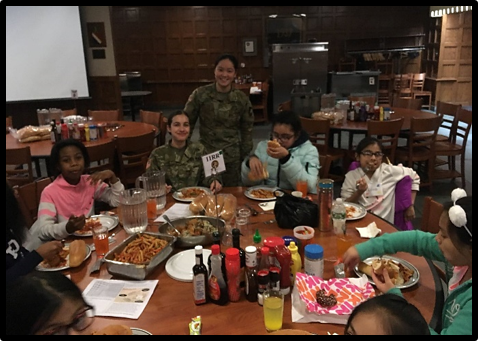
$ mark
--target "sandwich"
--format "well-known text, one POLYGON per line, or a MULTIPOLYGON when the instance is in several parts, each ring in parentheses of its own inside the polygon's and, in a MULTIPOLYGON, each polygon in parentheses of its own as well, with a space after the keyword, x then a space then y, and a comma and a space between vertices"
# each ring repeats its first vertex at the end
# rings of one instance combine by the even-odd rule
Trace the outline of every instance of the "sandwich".
POLYGON ((401 267, 391 260, 387 259, 380 258, 372 260, 370 265, 363 262, 358 263, 358 270, 370 277, 372 277, 372 272, 379 276, 383 276, 383 271, 387 271, 391 280, 393 284, 397 286, 401 285, 405 282, 404 275, 403 271, 401 271, 401 267))
POLYGON ((132 331, 130 327, 124 325, 118 324, 113 324, 105 327, 99 330, 93 332, 92 335, 132 335, 132 331))

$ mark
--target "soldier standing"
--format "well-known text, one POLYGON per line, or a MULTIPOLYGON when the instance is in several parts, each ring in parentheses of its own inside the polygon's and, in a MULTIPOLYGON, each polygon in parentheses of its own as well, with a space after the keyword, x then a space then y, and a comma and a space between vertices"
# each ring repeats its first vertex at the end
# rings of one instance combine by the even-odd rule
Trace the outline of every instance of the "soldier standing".
POLYGON ((253 147, 252 131, 254 120, 252 105, 248 96, 240 90, 234 89, 233 84, 238 66, 238 61, 233 55, 225 54, 216 59, 214 72, 215 82, 195 89, 190 96, 183 110, 189 115, 191 124, 191 135, 199 118, 199 131, 200 141, 205 147, 208 154, 222 149, 227 172, 221 173, 223 186, 241 186, 241 162, 251 151, 253 147))

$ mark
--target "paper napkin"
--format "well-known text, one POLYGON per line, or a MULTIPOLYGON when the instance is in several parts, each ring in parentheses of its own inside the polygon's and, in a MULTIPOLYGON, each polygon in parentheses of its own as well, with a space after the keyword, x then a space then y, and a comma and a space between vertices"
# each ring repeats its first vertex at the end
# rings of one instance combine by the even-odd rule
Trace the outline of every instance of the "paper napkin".
POLYGON ((259 208, 260 207, 265 211, 269 211, 274 209, 276 201, 274 200, 275 201, 264 202, 259 204, 259 208))
POLYGON ((377 223, 373 222, 366 227, 356 227, 357 230, 362 238, 373 238, 380 234, 381 233, 381 229, 378 229, 376 224, 377 223))

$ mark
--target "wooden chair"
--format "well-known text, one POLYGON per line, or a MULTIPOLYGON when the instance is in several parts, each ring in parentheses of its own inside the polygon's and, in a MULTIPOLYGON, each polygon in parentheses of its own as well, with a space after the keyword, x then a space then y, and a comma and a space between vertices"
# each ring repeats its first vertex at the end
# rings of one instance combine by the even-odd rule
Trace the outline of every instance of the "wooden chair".
POLYGON ((285 111, 291 111, 292 109, 292 101, 290 100, 283 102, 279 104, 278 108, 278 112, 285 111))
POLYGON ((6 149, 6 178, 10 183, 12 187, 16 185, 21 185, 32 182, 34 181, 33 170, 33 166, 31 153, 30 146, 24 146, 24 147, 13 149, 6 149))
POLYGON ((435 167, 433 174, 434 179, 444 179, 449 178, 451 179, 462 178, 462 188, 465 189, 466 182, 465 179, 465 156, 468 137, 472 126, 472 111, 463 108, 459 108, 451 133, 451 140, 447 141, 439 141, 435 143, 435 147, 434 154, 436 158, 446 157, 447 161, 438 165, 440 167, 445 165, 449 166, 447 170, 440 169, 435 167), (457 169, 456 162, 456 157, 460 156, 460 170, 457 169))
POLYGON ((407 145, 396 149, 395 160, 398 163, 402 163, 408 167, 416 169, 420 173, 420 187, 428 186, 431 191, 434 170, 435 146, 437 132, 442 119, 442 115, 438 113, 435 117, 429 118, 423 118, 411 117, 410 122, 410 130, 407 136, 407 145))
POLYGON ((437 101, 436 109, 436 113, 440 113, 443 114, 443 119, 439 129, 439 133, 437 135, 437 141, 451 141, 452 133, 452 129, 455 122, 458 110, 462 107, 461 104, 457 104, 441 101, 437 101))
POLYGON ((35 180, 32 182, 22 185, 16 185, 12 187, 15 195, 18 201, 20 209, 25 219, 26 223, 29 229, 36 220, 38 215, 38 209, 43 189, 54 180, 50 177, 44 177, 35 180))
POLYGON ((336 148, 330 147, 329 143, 331 131, 330 129, 331 125, 331 121, 327 119, 313 119, 300 116, 302 127, 309 135, 309 139, 313 145, 317 148, 320 156, 321 154, 330 158, 330 164, 328 169, 322 170, 329 173, 329 177, 338 182, 343 181, 344 177, 343 174, 334 174, 330 173, 330 168, 335 161, 341 161, 343 168, 343 160, 346 154, 344 150, 336 148))
POLYGON ((393 86, 393 92, 394 96, 396 95, 399 97, 408 98, 412 98, 412 91, 411 87, 412 75, 407 73, 408 74, 394 74, 392 78, 393 86))
POLYGON ((421 110, 423 102, 423 98, 415 98, 409 97, 411 98, 399 97, 396 93, 393 98, 393 106, 395 107, 411 109, 416 110, 421 110))
POLYGON ((6 133, 8 134, 10 132, 10 128, 13 128, 12 121, 12 116, 7 116, 6 119, 6 133))
POLYGON ((422 98, 423 102, 422 107, 426 107, 427 109, 431 109, 431 105, 432 93, 431 91, 425 91, 424 88, 426 73, 416 73, 412 74, 411 84, 412 98, 416 99, 417 98, 422 98))
POLYGON ((320 164, 319 173, 319 177, 320 179, 324 179, 329 178, 329 173, 332 163, 332 159, 330 155, 320 154, 319 152, 319 166, 320 164))
POLYGON ((392 83, 392 76, 387 74, 380 74, 378 77, 378 89, 377 104, 380 105, 385 106, 389 106, 391 105, 392 83))
POLYGON ((168 117, 167 117, 163 115, 162 120, 161 118, 160 131, 161 131, 160 136, 160 145, 164 145, 166 142, 167 144, 166 137, 168 133, 167 127, 168 123, 168 117))
POLYGON ((161 130, 161 122, 163 117, 163 113, 160 111, 149 111, 141 109, 140 110, 140 121, 144 123, 148 123, 154 125, 156 128, 156 146, 160 146, 161 145, 161 141, 163 141, 163 145, 164 143, 164 138, 162 139, 162 134, 166 135, 164 134, 166 133, 161 130))
POLYGON ((114 110, 88 110, 88 117, 92 117, 92 120, 96 122, 101 122, 118 121, 120 118, 120 110, 116 109, 114 110))
POLYGON ((371 120, 367 121, 367 135, 376 137, 380 141, 383 146, 384 152, 389 159, 392 164, 395 164, 395 155, 398 144, 398 138, 399 138, 401 129, 403 125, 404 120, 403 116, 395 119, 385 121, 371 120))
POLYGON ((116 154, 118 162, 118 171, 120 179, 126 188, 134 187, 136 178, 145 172, 147 161, 151 152, 154 148, 155 130, 143 135, 128 137, 115 137, 116 149, 116 154))
POLYGON ((115 163, 114 163, 116 151, 116 145, 114 140, 109 140, 111 141, 105 142, 101 141, 95 144, 90 143, 85 145, 87 149, 90 160, 90 165, 87 172, 91 174, 96 172, 109 169, 115 171, 115 163))
POLYGON ((420 222, 420 230, 436 234, 440 231, 439 224, 440 216, 443 210, 443 204, 434 200, 431 196, 425 196, 423 206, 422 218, 420 222))

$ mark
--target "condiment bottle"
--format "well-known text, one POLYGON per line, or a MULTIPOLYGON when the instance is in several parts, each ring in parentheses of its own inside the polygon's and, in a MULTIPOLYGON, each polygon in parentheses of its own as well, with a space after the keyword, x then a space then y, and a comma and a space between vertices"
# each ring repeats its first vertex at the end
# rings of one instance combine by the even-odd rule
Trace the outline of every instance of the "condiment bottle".
POLYGON ((257 262, 259 265, 261 258, 262 240, 262 238, 260 234, 259 229, 256 229, 253 238, 253 245, 256 246, 257 252, 257 262))
MULTIPOLYGON (((219 248, 222 261, 222 265, 221 267, 223 275, 223 277, 227 284, 227 275, 225 263, 225 253, 220 250, 222 249, 219 248)), ((214 231, 212 234, 213 241, 213 245, 221 245, 221 237, 218 231, 214 231)), ((212 254, 210 254, 207 261, 208 265, 208 269, 211 269, 211 260, 212 254)))
POLYGON ((233 248, 237 248, 239 250, 240 264, 240 286, 243 287, 245 286, 245 252, 243 248, 241 248, 240 243, 240 239, 241 233, 239 229, 237 228, 233 228, 232 230, 233 248))
POLYGON ((323 278, 324 263, 323 256, 324 251, 322 246, 317 244, 310 244, 305 247, 305 259, 304 270, 307 275, 323 278))
POLYGON ((291 255, 289 249, 284 244, 280 244, 275 247, 275 254, 278 261, 280 265, 280 291, 284 296, 290 293, 291 280, 290 279, 290 271, 291 255))
POLYGON ((245 287, 245 291, 246 299, 251 302, 257 301, 258 288, 258 284, 257 267, 258 267, 257 260, 257 248, 254 246, 248 246, 245 248, 246 258, 246 264, 245 281, 246 279, 245 287))
POLYGON ((235 302, 239 301, 241 293, 240 282, 240 262, 239 249, 233 247, 226 250, 226 261, 227 279, 228 297, 231 302, 235 302))
POLYGON ((196 305, 206 304, 207 300, 207 291, 208 271, 203 261, 203 248, 200 244, 195 247, 195 257, 196 261, 193 267, 193 287, 194 301, 196 305))
POLYGON ((263 305, 263 295, 264 291, 268 289, 270 279, 269 272, 270 267, 269 258, 269 247, 263 246, 261 250, 261 260, 259 264, 258 271, 257 276, 258 274, 258 291, 257 300, 259 305, 263 305))
POLYGON ((320 179, 318 182, 318 195, 319 217, 319 230, 323 232, 327 232, 332 230, 332 226, 331 211, 333 200, 333 187, 334 181, 330 179, 320 179))
POLYGON ((210 301, 216 304, 220 305, 224 305, 229 301, 227 285, 222 273, 222 267, 223 261, 221 256, 220 247, 217 243, 211 246, 211 254, 209 258, 210 262, 209 268, 210 270, 208 281, 208 296, 210 301))
POLYGON ((301 271, 302 265, 302 263, 300 255, 298 251, 298 247, 294 241, 291 241, 288 247, 290 251, 291 255, 290 273, 291 279, 291 286, 295 285, 295 281, 296 273, 301 271))
POLYGON ((55 144, 53 143, 57 142, 56 121, 54 120, 56 119, 51 119, 53 120, 50 123, 50 138, 52 143, 55 144))

